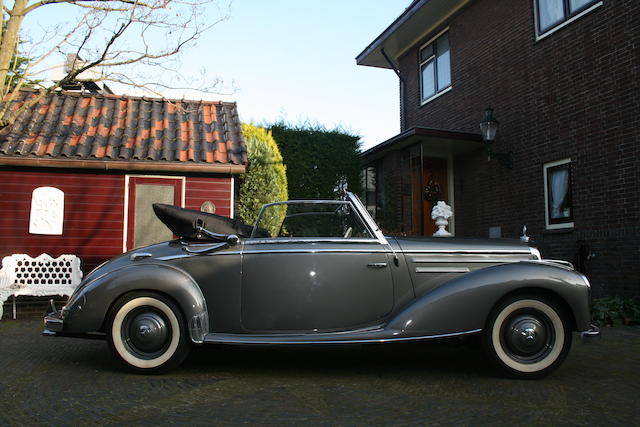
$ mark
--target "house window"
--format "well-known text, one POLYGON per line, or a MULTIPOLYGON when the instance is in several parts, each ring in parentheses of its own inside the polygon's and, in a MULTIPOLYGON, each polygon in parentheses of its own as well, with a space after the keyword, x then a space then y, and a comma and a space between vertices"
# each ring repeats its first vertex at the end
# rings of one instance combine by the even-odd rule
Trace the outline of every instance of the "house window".
POLYGON ((594 8, 601 5, 603 1, 593 0, 534 0, 537 20, 537 33, 539 36, 558 28, 564 24, 588 12, 594 8))
POLYGON ((545 216, 547 229, 570 228, 574 226, 572 192, 571 159, 564 159, 564 160, 548 163, 544 165, 545 203, 546 207, 545 216))
POLYGON ((449 46, 448 32, 445 32, 420 48, 419 55, 421 83, 421 103, 426 103, 434 97, 451 87, 450 47, 449 46))

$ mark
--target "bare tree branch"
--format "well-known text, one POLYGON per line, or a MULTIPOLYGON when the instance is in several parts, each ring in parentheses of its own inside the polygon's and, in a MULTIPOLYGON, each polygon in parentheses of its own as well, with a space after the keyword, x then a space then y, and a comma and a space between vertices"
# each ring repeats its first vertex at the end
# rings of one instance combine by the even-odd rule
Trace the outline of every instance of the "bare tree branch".
POLYGON ((228 2, 232 0, 41 0, 28 5, 29 0, 14 0, 10 9, 0 0, 3 11, 3 31, 0 35, 0 128, 12 123, 25 110, 32 107, 45 96, 59 89, 86 79, 120 84, 156 95, 161 95, 159 91, 164 89, 195 90, 205 93, 219 89, 220 83, 218 79, 206 79, 197 87, 166 84, 166 73, 155 79, 149 76, 152 68, 171 72, 180 76, 177 59, 182 51, 195 43, 201 34, 228 17, 228 11, 213 19, 206 16, 204 10, 207 3, 228 2), (23 38, 22 25, 25 16, 37 9, 45 7, 61 7, 60 4, 70 6, 84 12, 67 33, 56 29, 48 32, 50 38, 40 43, 32 43, 34 53, 21 76, 15 73, 16 64, 15 57, 18 40, 23 38), (40 92, 18 108, 14 107, 19 91, 34 76, 56 67, 49 65, 42 68, 56 52, 75 55, 70 57, 63 76, 46 86, 39 86, 40 92), (5 77, 13 66, 12 77, 6 81, 5 77))
MULTIPOLYGON (((125 5, 154 8, 159 8, 164 6, 154 6, 150 4, 139 2, 135 0, 43 0, 33 4, 25 9, 25 13, 28 13, 40 7, 51 4, 65 3, 77 6, 88 7, 98 10, 112 11, 115 10, 125 11, 130 9, 125 7, 121 8, 113 9, 107 6, 91 6, 90 3, 97 3, 101 4, 112 3, 120 3, 125 5)), ((161 2, 166 5, 167 2, 161 2)))

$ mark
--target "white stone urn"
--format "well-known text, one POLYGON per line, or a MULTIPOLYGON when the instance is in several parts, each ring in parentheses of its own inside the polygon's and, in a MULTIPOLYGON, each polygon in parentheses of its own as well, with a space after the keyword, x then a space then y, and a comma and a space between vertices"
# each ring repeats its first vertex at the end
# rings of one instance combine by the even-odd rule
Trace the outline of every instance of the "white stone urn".
POLYGON ((431 214, 433 220, 435 220, 435 224, 438 226, 438 230, 432 236, 440 237, 444 237, 451 236, 451 233, 446 230, 449 223, 448 219, 452 217, 453 213, 452 208, 443 201, 438 201, 436 205, 433 208, 431 214))

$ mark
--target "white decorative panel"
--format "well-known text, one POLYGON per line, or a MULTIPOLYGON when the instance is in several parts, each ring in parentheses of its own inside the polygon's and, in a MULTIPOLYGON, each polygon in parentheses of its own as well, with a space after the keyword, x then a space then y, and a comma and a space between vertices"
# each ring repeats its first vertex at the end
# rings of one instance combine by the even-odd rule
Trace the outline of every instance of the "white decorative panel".
POLYGON ((58 235, 62 235, 63 231, 64 205, 64 192, 54 187, 40 187, 33 190, 32 197, 29 230, 29 234, 58 235))

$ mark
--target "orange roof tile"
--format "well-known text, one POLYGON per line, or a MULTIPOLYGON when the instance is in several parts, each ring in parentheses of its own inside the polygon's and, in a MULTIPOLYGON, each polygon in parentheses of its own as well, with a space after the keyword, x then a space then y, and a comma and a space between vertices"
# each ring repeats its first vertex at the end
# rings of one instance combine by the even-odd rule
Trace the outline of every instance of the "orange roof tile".
MULTIPOLYGON (((0 130, 0 157, 19 157, 144 162, 188 162, 206 164, 246 165, 247 161, 245 144, 241 132, 235 103, 202 101, 170 100, 112 95, 91 95, 67 92, 61 92, 46 96, 24 114, 12 125, 0 130)), ((36 96, 36 92, 24 90, 14 102, 14 109, 36 96)))

